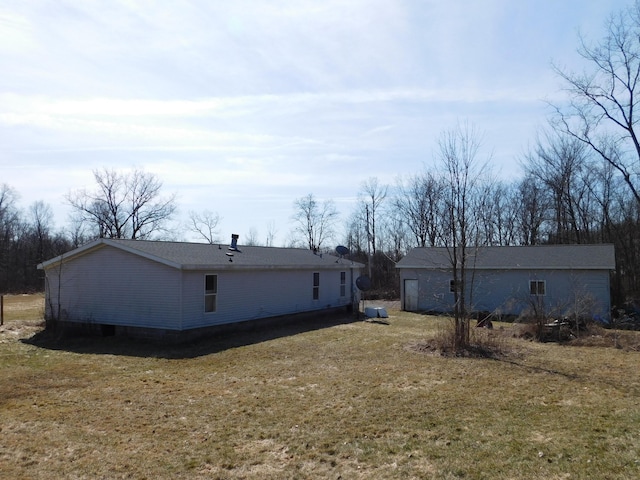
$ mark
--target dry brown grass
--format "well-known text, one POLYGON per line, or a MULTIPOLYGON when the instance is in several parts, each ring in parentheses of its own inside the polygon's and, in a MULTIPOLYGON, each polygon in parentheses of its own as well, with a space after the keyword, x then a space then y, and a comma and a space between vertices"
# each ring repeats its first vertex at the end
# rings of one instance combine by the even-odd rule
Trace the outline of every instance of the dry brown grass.
POLYGON ((569 478, 631 479, 640 476, 640 378, 637 351, 612 348, 538 344, 513 337, 510 324, 495 324, 512 354, 501 359, 446 358, 418 353, 409 346, 429 343, 445 320, 390 310, 389 325, 321 319, 308 330, 292 327, 232 334, 186 347, 163 348, 114 338, 69 340, 58 346, 50 343, 22 341, 6 331, 0 333, 0 478, 217 478, 221 479, 378 478, 564 479, 569 478))
POLYGON ((29 295, 25 294, 23 295, 4 295, 3 301, 4 309, 4 322, 9 322, 17 320, 41 320, 44 313, 44 294, 35 294, 29 295))
POLYGON ((28 334, 33 334, 42 328, 44 311, 44 294, 34 294, 32 295, 5 295, 3 298, 3 323, 0 327, 0 344, 7 341, 10 337, 21 338, 28 334))

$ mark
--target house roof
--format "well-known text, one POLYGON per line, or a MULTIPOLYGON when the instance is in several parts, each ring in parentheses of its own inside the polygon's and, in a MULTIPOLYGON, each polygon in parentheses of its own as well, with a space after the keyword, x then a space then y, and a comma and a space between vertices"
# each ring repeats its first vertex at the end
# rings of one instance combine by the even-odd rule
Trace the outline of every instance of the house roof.
MULTIPOLYGON (((553 245, 482 247, 475 249, 468 248, 467 269, 515 270, 547 269, 554 270, 615 270, 615 257, 614 246, 609 244, 597 245, 553 245)), ((395 265, 399 268, 440 269, 446 270, 451 268, 451 262, 448 249, 441 247, 422 247, 413 249, 395 265)))
POLYGON ((98 239, 69 252, 42 263, 37 268, 46 269, 63 261, 83 255, 102 248, 116 248, 176 268, 188 270, 214 268, 218 270, 225 269, 311 269, 316 268, 329 269, 362 268, 362 264, 330 254, 316 254, 308 249, 250 246, 238 245, 237 250, 231 250, 228 245, 196 243, 115 239, 98 239))

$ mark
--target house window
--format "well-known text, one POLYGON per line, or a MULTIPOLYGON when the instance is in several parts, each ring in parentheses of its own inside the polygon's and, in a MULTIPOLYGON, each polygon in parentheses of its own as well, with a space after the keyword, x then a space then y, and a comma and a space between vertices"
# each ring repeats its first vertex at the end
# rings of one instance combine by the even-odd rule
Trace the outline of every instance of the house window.
POLYGON ((217 302, 217 275, 211 274, 206 274, 205 277, 205 293, 204 297, 205 313, 216 312, 217 302))
POLYGON ((346 294, 346 272, 340 272, 340 296, 345 298, 346 294))
POLYGON ((546 295, 546 282, 543 280, 530 280, 530 295, 537 296, 542 296, 546 295))
POLYGON ((451 293, 455 293, 457 291, 455 290, 460 291, 459 284, 460 283, 452 279, 449 283, 449 290, 451 293), (457 285, 457 289, 456 287, 457 285))
POLYGON ((314 272, 313 275, 313 300, 318 300, 319 298, 320 275, 320 273, 318 272, 314 272))

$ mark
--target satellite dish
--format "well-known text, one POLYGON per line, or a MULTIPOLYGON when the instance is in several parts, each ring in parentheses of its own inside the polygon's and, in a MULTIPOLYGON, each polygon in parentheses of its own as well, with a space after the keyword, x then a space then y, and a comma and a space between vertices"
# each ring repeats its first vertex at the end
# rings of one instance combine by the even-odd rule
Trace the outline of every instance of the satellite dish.
POLYGON ((359 276, 356 280, 356 286, 357 286, 359 290, 364 291, 371 289, 371 281, 369 277, 365 275, 363 276, 359 276))
POLYGON ((346 247, 342 245, 338 245, 336 248, 336 252, 341 256, 348 255, 349 253, 349 249, 346 247))

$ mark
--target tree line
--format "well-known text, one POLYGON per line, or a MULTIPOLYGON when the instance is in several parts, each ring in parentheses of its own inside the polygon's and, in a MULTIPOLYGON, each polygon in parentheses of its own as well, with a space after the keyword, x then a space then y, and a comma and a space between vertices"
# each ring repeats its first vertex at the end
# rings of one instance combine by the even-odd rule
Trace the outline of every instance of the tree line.
POLYGON ((616 251, 616 268, 612 284, 613 302, 619 304, 640 294, 640 136, 636 129, 640 74, 640 2, 636 1, 626 9, 613 14, 606 20, 604 38, 593 43, 580 36, 578 51, 586 67, 578 73, 554 66, 554 70, 565 83, 566 101, 550 105, 552 112, 547 127, 540 131, 531 149, 520 160, 523 177, 511 182, 498 180, 489 169, 490 157, 481 155, 482 137, 474 126, 462 125, 441 134, 434 160, 421 172, 400 178, 394 186, 380 185, 374 177, 362 185, 359 205, 351 216, 347 229, 346 242, 357 257, 368 258, 374 286, 397 285, 391 265, 413 246, 443 246, 450 249, 453 265, 464 264, 466 247, 516 245, 613 243, 616 251))
MULTIPOLYGON (((440 134, 433 160, 425 163, 422 171, 399 176, 393 184, 384 184, 374 176, 361 183, 356 204, 340 229, 340 215, 331 199, 321 200, 312 193, 293 201, 291 221, 294 233, 290 245, 326 251, 341 243, 348 247, 353 259, 365 263, 374 288, 382 295, 397 295, 398 285, 395 263, 412 247, 439 246, 450 248, 453 255, 469 246, 611 243, 616 246, 616 269, 612 284, 615 304, 640 295, 640 141, 637 134, 635 113, 640 67, 640 2, 608 18, 604 39, 591 43, 581 37, 578 50, 587 67, 580 74, 553 67, 566 84, 567 100, 552 106, 548 126, 540 131, 528 152, 518 159, 523 175, 514 181, 499 180, 491 170, 491 156, 484 153, 482 134, 476 126, 464 122, 440 134)), ((96 189, 71 191, 65 200, 76 212, 66 232, 53 231, 51 208, 39 201, 30 206, 26 214, 17 209, 17 194, 9 185, 0 186, 0 291, 25 291, 42 289, 42 282, 34 265, 94 238, 172 238, 171 222, 176 211, 176 195, 163 195, 161 182, 153 174, 138 170, 126 174, 106 169, 94 171, 96 189)), ((208 243, 218 242, 219 214, 209 211, 190 213, 187 228, 208 243)), ((256 231, 252 228, 244 244, 259 244, 256 231)), ((273 245, 276 225, 270 225, 265 245, 273 245)))
POLYGON ((14 293, 40 291, 44 288, 43 274, 35 268, 38 264, 68 251, 96 238, 127 238, 134 239, 161 238, 172 233, 170 223, 177 207, 174 196, 162 196, 162 183, 155 175, 138 169, 125 173, 105 168, 93 172, 96 185, 94 190, 82 189, 70 192, 66 197, 67 203, 72 207, 73 215, 66 230, 56 230, 53 221, 53 213, 50 206, 41 201, 36 201, 24 212, 18 208, 18 193, 8 184, 0 184, 0 292, 14 293))
POLYGON ((1 184, 0 189, 0 292, 31 292, 43 290, 42 277, 36 269, 37 264, 64 252, 73 247, 73 243, 68 235, 62 232, 54 232, 52 223, 52 212, 50 207, 41 201, 37 201, 30 206, 26 214, 20 211, 17 206, 18 195, 16 191, 6 184, 1 184))

